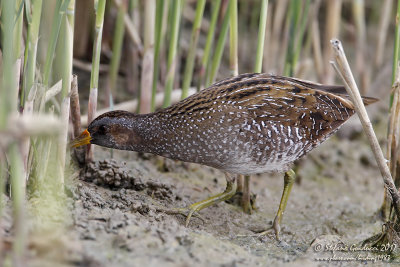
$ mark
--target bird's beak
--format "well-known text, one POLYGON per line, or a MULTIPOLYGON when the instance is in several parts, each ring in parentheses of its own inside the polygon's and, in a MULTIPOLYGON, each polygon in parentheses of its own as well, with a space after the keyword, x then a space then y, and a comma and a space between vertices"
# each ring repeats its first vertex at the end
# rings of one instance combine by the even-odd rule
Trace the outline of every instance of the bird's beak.
POLYGON ((74 148, 84 145, 88 145, 92 139, 91 135, 90 134, 86 128, 77 138, 76 138, 70 142, 70 146, 74 148))

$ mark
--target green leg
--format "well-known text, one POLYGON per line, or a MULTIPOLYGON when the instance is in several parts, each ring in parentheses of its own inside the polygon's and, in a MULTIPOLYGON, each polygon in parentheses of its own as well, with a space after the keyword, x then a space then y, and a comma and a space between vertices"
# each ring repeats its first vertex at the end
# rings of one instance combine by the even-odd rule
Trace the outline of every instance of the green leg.
POLYGON ((205 208, 223 201, 230 199, 236 192, 237 186, 235 182, 235 179, 231 177, 228 173, 225 173, 227 183, 226 188, 224 192, 213 196, 199 202, 197 202, 185 208, 180 209, 166 210, 159 210, 165 212, 169 214, 181 214, 185 216, 186 216, 186 222, 185 224, 187 227, 193 214, 205 208))
POLYGON ((273 223, 272 228, 260 233, 260 235, 264 235, 268 233, 273 229, 275 233, 277 240, 279 240, 280 225, 282 220, 283 214, 286 208, 287 202, 296 176, 294 171, 290 170, 285 173, 284 180, 284 187, 280 203, 279 208, 273 223))

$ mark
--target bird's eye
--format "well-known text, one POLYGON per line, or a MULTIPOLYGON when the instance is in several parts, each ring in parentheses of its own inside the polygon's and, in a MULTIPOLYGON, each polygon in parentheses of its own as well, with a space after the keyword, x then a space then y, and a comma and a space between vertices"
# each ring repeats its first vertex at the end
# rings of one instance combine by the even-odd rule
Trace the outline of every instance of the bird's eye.
POLYGON ((104 125, 100 125, 98 129, 98 132, 101 133, 106 133, 107 129, 108 128, 104 125))

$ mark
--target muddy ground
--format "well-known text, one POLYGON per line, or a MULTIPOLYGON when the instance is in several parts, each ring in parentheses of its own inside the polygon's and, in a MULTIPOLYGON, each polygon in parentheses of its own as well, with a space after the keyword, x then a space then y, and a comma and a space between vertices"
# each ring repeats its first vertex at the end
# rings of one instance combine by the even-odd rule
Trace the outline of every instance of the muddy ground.
MULTIPOLYGON (((377 214, 383 198, 383 183, 375 161, 356 117, 354 117, 334 136, 298 163, 298 178, 291 194, 283 221, 280 242, 273 235, 260 237, 256 233, 270 226, 277 210, 283 185, 283 174, 264 174, 252 177, 251 182, 252 192, 256 194, 257 211, 250 215, 243 213, 239 207, 224 202, 200 211, 201 219, 193 217, 188 228, 184 226, 184 216, 170 215, 160 211, 161 207, 174 208, 183 207, 224 190, 225 180, 222 172, 208 167, 162 159, 151 155, 95 148, 95 161, 83 171, 75 167, 71 169, 71 177, 67 180, 65 220, 61 222, 54 218, 54 226, 30 236, 29 254, 28 261, 34 266, 276 266, 307 266, 328 265, 317 258, 330 257, 346 257, 341 261, 330 260, 336 265, 349 266, 374 262, 385 265, 388 258, 378 259, 378 255, 388 255, 388 253, 376 254, 366 251, 349 252, 343 251, 328 252, 325 244, 337 244, 336 249, 359 243, 381 230, 383 223, 377 214)), ((376 126, 380 139, 384 141, 385 123, 381 122, 376 126)), ((6 233, 10 233, 11 218, 7 212, 5 222, 6 233)), ((384 112, 375 112, 375 121, 385 121, 384 112)))

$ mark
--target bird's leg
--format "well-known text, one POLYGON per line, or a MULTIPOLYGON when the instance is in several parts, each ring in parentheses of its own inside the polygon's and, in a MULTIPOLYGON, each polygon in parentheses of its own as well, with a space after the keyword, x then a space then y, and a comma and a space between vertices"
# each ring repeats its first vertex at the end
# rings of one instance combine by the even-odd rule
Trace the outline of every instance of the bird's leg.
POLYGON ((241 205, 243 209, 244 212, 248 214, 251 214, 252 210, 251 200, 250 187, 250 176, 245 174, 244 179, 242 194, 241 205))
POLYGON ((237 185, 237 193, 239 192, 243 192, 244 182, 244 175, 237 175, 236 181, 237 185))
POLYGON ((230 199, 226 202, 230 204, 236 205, 241 207, 245 213, 249 214, 253 213, 251 212, 256 209, 255 204, 256 196, 255 194, 251 194, 250 185, 250 176, 238 175, 236 180, 237 184, 237 188, 235 196, 230 199))
POLYGON ((194 213, 199 211, 214 204, 230 199, 236 192, 237 186, 235 182, 235 180, 230 174, 226 173, 225 173, 227 185, 225 191, 219 194, 210 197, 204 200, 195 203, 185 208, 182 208, 170 210, 161 210, 169 214, 181 214, 185 216, 186 216, 186 221, 185 225, 188 226, 189 223, 191 218, 194 213))
POLYGON ((295 172, 292 170, 290 170, 285 173, 284 180, 284 187, 279 207, 271 229, 269 229, 259 234, 261 237, 261 235, 265 235, 271 232, 271 230, 274 230, 277 240, 279 240, 279 238, 280 226, 284 211, 285 211, 288 199, 296 176, 295 172))

